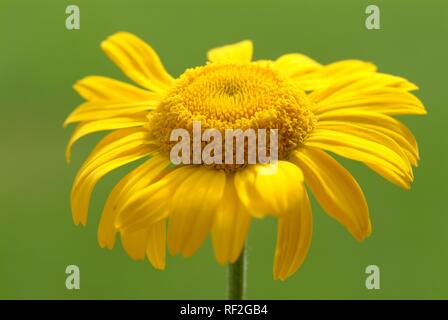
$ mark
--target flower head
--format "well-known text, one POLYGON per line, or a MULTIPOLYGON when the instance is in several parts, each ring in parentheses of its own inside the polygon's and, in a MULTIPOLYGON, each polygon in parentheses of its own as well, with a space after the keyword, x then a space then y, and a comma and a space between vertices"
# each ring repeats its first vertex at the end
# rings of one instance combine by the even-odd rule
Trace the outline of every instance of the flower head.
MULTIPOLYGON (((362 240, 372 232, 366 200, 360 187, 352 175, 333 158, 330 153, 361 162, 394 184, 408 189, 413 179, 412 166, 416 166, 419 159, 417 143, 409 129, 391 116, 407 114, 421 115, 426 113, 422 103, 410 92, 418 87, 403 78, 377 72, 375 65, 357 60, 349 60, 323 65, 302 54, 286 54, 273 61, 252 61, 252 42, 246 41, 209 50, 207 64, 186 71, 176 79, 167 73, 154 49, 132 34, 121 32, 110 37, 101 44, 103 50, 138 87, 105 77, 91 76, 77 82, 74 87, 86 101, 71 113, 64 124, 78 123, 67 146, 67 159, 74 142, 87 135, 99 131, 112 131, 101 140, 79 170, 72 189, 71 202, 74 223, 86 224, 91 192, 99 179, 114 169, 139 159, 146 160, 121 180, 112 191, 105 205, 99 226, 98 237, 101 247, 113 248, 117 232, 125 249, 133 259, 148 259, 157 269, 164 269, 166 244, 171 254, 193 255, 210 232, 216 257, 220 263, 233 262, 239 257, 247 235, 251 219, 272 216, 278 219, 278 232, 274 266, 274 278, 284 279, 293 274, 302 264, 311 242, 312 218, 306 186, 311 190, 324 210, 347 228, 356 239, 362 240), (192 133, 195 121, 199 121, 203 128, 225 133, 228 129, 261 131, 276 129, 278 138, 276 170, 266 174, 267 164, 250 162, 246 156, 243 162, 210 164, 201 162, 174 166, 169 159, 174 143, 170 137, 173 130, 180 128, 192 133)), ((234 149, 222 140, 223 154, 234 149)), ((247 140, 243 146, 246 150, 250 147, 247 140)))

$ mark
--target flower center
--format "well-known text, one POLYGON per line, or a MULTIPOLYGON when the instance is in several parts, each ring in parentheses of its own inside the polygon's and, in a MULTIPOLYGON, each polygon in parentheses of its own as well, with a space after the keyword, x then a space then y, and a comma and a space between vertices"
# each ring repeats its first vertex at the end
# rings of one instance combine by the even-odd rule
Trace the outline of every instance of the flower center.
MULTIPOLYGON (((315 123, 315 118, 310 108, 311 104, 306 94, 291 81, 266 62, 254 62, 250 63, 210 63, 204 66, 189 69, 177 79, 175 84, 156 109, 148 115, 151 138, 163 152, 169 153, 176 142, 170 141, 172 130, 180 128, 187 130, 193 137, 193 122, 200 122, 202 130, 215 129, 222 133, 223 156, 228 150, 224 150, 226 146, 224 140, 226 129, 241 130, 253 129, 257 134, 262 128, 266 132, 267 140, 267 147, 269 151, 269 132, 276 128, 278 143, 278 159, 284 159, 290 150, 294 149, 302 143, 313 128, 315 123)), ((232 170, 236 169, 247 163, 247 154, 244 164, 230 164, 214 165, 218 169, 232 170)), ((245 148, 247 151, 247 140, 245 148)))

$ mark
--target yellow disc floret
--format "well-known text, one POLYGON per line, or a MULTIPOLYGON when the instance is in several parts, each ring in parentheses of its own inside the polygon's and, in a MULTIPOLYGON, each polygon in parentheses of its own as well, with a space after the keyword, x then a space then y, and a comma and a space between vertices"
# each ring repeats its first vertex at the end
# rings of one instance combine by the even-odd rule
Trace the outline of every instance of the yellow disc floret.
MULTIPOLYGON (((267 133, 271 129, 278 129, 278 159, 284 159, 288 152, 303 143, 309 132, 314 128, 315 118, 310 108, 311 103, 305 93, 292 82, 267 62, 253 62, 251 63, 210 63, 204 66, 189 69, 177 79, 176 83, 156 109, 148 115, 151 137, 163 152, 169 153, 174 143, 170 141, 170 135, 173 129, 182 128, 187 130, 191 133, 193 126, 193 121, 200 121, 202 130, 211 129, 218 129, 224 138, 225 129, 257 130, 265 128, 267 133)), ((240 166, 231 166, 232 170, 240 166)))

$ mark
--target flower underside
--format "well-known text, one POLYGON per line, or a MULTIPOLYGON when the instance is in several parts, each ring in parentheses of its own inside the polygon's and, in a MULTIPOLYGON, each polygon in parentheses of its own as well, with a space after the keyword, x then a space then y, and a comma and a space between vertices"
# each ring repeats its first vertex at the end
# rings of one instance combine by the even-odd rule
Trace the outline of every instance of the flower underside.
MULTIPOLYGON (((222 136, 223 158, 226 151, 224 138, 226 129, 256 130, 263 129, 268 133, 266 138, 269 143, 269 130, 274 129, 278 130, 278 156, 280 160, 286 158, 288 152, 300 146, 314 127, 315 119, 310 107, 311 103, 304 91, 267 63, 261 62, 250 63, 210 63, 204 66, 187 70, 175 83, 173 87, 155 110, 148 114, 149 122, 150 137, 157 145, 160 150, 168 154, 176 142, 170 141, 171 132, 175 129, 180 128, 186 129, 193 135, 193 121, 200 122, 202 130, 212 129, 219 130, 222 136)), ((215 168, 231 171, 245 165, 244 164, 224 164, 224 158, 221 164, 213 164, 215 168)), ((247 163, 247 153, 245 152, 245 164, 247 163)), ((247 140, 244 147, 247 150, 247 140)))

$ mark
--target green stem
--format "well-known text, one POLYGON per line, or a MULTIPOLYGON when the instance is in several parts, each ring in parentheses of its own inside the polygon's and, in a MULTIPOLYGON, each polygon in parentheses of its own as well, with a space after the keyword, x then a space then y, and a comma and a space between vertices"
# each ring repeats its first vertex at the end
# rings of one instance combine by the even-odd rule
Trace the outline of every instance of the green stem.
POLYGON ((228 300, 243 300, 245 292, 246 286, 246 255, 245 244, 239 258, 233 263, 229 264, 228 271, 228 300))

